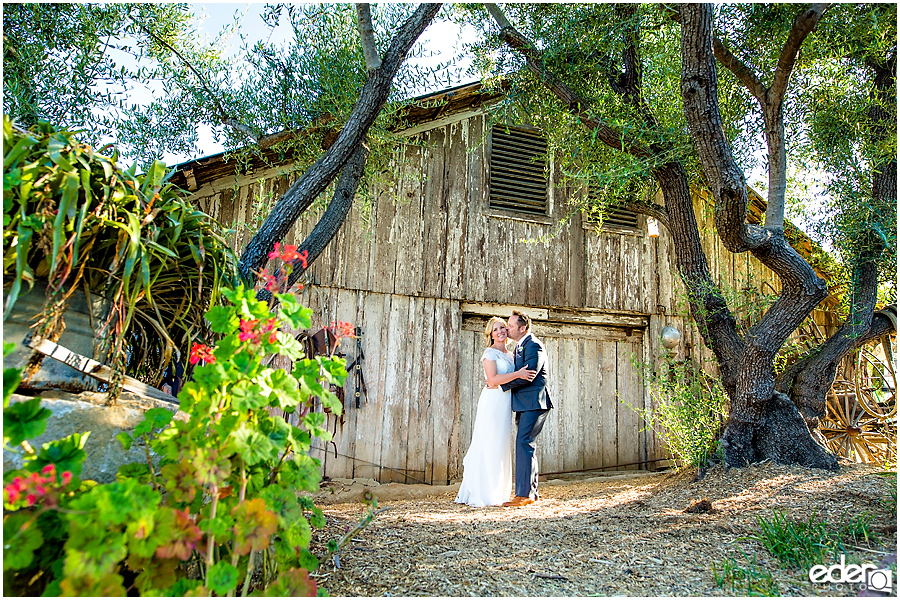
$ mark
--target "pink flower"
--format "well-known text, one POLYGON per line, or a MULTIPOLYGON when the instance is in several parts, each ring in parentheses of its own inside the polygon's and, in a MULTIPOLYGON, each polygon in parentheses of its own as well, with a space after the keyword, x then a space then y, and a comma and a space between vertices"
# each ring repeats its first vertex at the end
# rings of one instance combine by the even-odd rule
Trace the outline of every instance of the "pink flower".
POLYGON ((277 242, 274 245, 274 250, 268 253, 268 257, 270 260, 276 258, 280 257, 280 244, 281 243, 277 242))

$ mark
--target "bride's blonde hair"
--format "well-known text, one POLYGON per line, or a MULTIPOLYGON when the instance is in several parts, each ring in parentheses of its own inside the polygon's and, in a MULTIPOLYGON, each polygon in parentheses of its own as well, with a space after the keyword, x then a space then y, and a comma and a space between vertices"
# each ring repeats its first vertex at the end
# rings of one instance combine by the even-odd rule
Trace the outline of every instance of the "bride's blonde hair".
POLYGON ((506 322, 502 318, 498 317, 491 317, 487 323, 484 331, 486 342, 486 347, 490 347, 494 342, 492 334, 493 325, 498 321, 502 323, 506 326, 506 322))

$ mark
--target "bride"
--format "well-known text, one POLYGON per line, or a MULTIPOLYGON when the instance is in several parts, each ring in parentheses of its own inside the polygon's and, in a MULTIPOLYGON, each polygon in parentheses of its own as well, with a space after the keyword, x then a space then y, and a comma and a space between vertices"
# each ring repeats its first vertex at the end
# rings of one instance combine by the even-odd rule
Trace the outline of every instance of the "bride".
POLYGON ((463 460, 464 476, 455 502, 477 507, 499 505, 509 500, 512 489, 511 417, 511 392, 499 390, 500 385, 519 378, 533 380, 537 372, 524 368, 514 371, 514 356, 506 349, 507 333, 506 323, 500 317, 492 317, 487 324, 484 332, 487 346, 482 358, 486 382, 479 399, 471 444, 463 460))

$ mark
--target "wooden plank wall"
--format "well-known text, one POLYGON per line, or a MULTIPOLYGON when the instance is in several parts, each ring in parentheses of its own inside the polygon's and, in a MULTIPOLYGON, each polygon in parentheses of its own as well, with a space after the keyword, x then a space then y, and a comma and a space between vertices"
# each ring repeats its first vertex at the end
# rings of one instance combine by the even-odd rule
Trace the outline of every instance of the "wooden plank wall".
MULTIPOLYGON (((657 303, 670 301, 667 290, 659 291, 659 261, 669 258, 659 252, 659 240, 637 233, 599 233, 583 227, 578 214, 560 229, 557 222, 567 214, 566 200, 571 190, 551 184, 552 213, 548 219, 526 220, 487 209, 488 169, 484 147, 484 119, 478 116, 425 131, 397 152, 395 172, 378 193, 373 208, 356 202, 344 226, 310 271, 310 281, 319 285, 389 294, 482 302, 508 302, 513 299, 521 305, 607 309, 623 313, 648 314, 656 312, 657 303)), ((293 174, 282 174, 286 169, 277 170, 240 180, 236 184, 201 189, 195 196, 201 208, 235 230, 231 239, 235 248, 243 248, 261 222, 258 215, 287 189, 293 174)), ((298 244, 310 233, 324 210, 324 201, 298 220, 284 242, 298 244)))
MULTIPOLYGON (((459 345, 459 305, 452 301, 309 286, 302 291, 302 301, 314 311, 312 331, 335 320, 350 321, 361 328, 362 368, 366 389, 360 408, 355 407, 354 398, 358 387, 352 373, 346 384, 343 416, 328 415, 328 428, 333 434, 333 444, 316 439, 314 455, 322 461, 324 473, 333 478, 370 478, 383 481, 446 483, 458 475, 456 432, 458 413, 457 357, 459 345)), ((338 350, 350 364, 357 357, 356 340, 344 337, 338 350)))

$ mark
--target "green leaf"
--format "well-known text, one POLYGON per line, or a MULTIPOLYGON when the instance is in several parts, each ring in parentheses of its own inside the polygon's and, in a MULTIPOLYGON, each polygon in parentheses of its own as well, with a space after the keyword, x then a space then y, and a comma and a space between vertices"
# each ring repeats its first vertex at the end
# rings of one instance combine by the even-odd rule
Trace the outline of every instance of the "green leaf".
POLYGON ((263 435, 261 432, 245 423, 241 428, 234 432, 232 436, 237 450, 246 464, 251 466, 267 460, 273 460, 277 459, 277 449, 267 436, 263 435))
POLYGON ((33 230, 20 223, 17 227, 16 266, 15 277, 8 293, 6 301, 6 310, 4 314, 4 319, 8 318, 10 314, 21 289, 22 280, 24 275, 30 272, 30 268, 28 265, 28 253, 30 249, 33 234, 33 230))
POLYGON ((245 380, 239 382, 231 388, 232 402, 232 408, 237 411, 242 412, 262 408, 268 404, 268 395, 263 395, 263 388, 259 385, 245 380))
MULTIPOLYGON (((49 409, 41 406, 41 399, 37 397, 21 402, 10 403, 4 410, 3 426, 4 440, 12 446, 16 446, 28 439, 32 439, 42 434, 46 430, 47 420, 52 413, 49 409)), ((4 385, 7 376, 4 369, 4 385)))
POLYGON ((239 327, 240 323, 238 316, 234 314, 234 309, 230 307, 216 306, 207 311, 205 315, 210 324, 210 328, 213 332, 220 333, 229 333, 234 331, 239 327))
POLYGON ((312 310, 301 305, 299 301, 291 294, 275 294, 275 297, 280 301, 279 317, 289 323, 291 327, 298 330, 303 329, 308 329, 311 324, 312 310))
POLYGON ((22 369, 8 368, 3 368, 3 406, 5 410, 9 404, 10 398, 17 388, 21 380, 22 369))
POLYGON ((125 431, 123 431, 116 435, 116 439, 122 444, 124 450, 127 451, 131 448, 133 441, 132 435, 125 431))
POLYGON ((130 464, 121 465, 118 469, 116 479, 120 481, 127 479, 133 479, 145 483, 150 482, 150 468, 148 464, 144 463, 128 463, 130 464))
POLYGON ((234 518, 227 514, 218 515, 214 518, 208 518, 201 521, 200 526, 201 530, 210 535, 220 538, 231 534, 231 530, 234 525, 234 518))
POLYGON ((224 561, 220 561, 215 564, 209 569, 208 576, 209 586, 210 590, 221 596, 225 595, 236 587, 238 581, 239 573, 237 568, 224 561))
POLYGON ((144 418, 152 423, 153 428, 160 428, 164 427, 170 423, 175 413, 173 411, 159 407, 146 411, 144 418))
POLYGON ((20 137, 13 147, 4 155, 4 169, 7 170, 14 164, 35 145, 38 144, 38 140, 28 134, 20 137))
POLYGON ((91 432, 76 433, 61 439, 49 442, 43 445, 41 450, 35 460, 29 464, 29 470, 38 471, 48 464, 56 464, 57 474, 69 470, 75 478, 80 476, 86 455, 83 448, 91 432))
POLYGON ((48 142, 48 154, 51 160, 64 171, 72 171, 74 167, 62 154, 66 149, 70 142, 60 135, 53 135, 48 142))
POLYGON ((279 407, 290 412, 303 401, 296 378, 281 369, 272 369, 268 374, 270 379, 268 383, 272 389, 277 401, 279 407))
POLYGON ((282 331, 277 331, 277 338, 280 348, 278 353, 286 357, 292 361, 296 361, 305 358, 305 350, 303 346, 294 336, 282 331))
POLYGON ((59 265, 60 252, 65 235, 65 221, 69 210, 74 204, 78 197, 79 187, 79 178, 75 172, 64 174, 64 180, 63 191, 57 208, 57 212, 54 222, 52 236, 51 266, 50 270, 51 274, 55 273, 58 263, 59 265))
POLYGON ((26 569, 34 560, 35 551, 42 545, 44 539, 36 520, 32 520, 33 515, 27 511, 22 511, 4 516, 3 527, 3 571, 16 571, 26 569))

